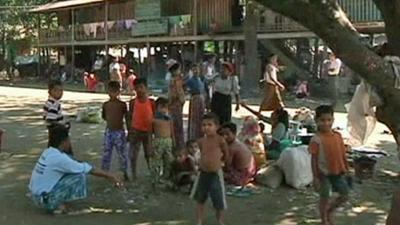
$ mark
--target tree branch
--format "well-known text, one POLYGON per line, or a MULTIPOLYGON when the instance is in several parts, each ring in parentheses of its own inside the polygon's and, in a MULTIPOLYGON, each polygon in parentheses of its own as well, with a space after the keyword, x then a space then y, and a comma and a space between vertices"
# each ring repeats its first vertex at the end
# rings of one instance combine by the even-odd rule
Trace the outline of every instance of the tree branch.
POLYGON ((368 82, 377 86, 384 88, 389 88, 393 89, 394 74, 390 66, 384 63, 383 59, 377 55, 371 50, 362 44, 359 40, 359 35, 349 21, 336 1, 328 1, 324 4, 322 1, 312 0, 307 1, 301 0, 258 0, 259 3, 300 23, 318 35, 335 53, 344 63, 355 71, 368 82))
POLYGON ((390 49, 392 54, 399 56, 400 56, 400 1, 398 0, 394 0, 390 1, 386 0, 374 0, 374 2, 381 12, 385 22, 385 31, 387 36, 389 49, 390 49))

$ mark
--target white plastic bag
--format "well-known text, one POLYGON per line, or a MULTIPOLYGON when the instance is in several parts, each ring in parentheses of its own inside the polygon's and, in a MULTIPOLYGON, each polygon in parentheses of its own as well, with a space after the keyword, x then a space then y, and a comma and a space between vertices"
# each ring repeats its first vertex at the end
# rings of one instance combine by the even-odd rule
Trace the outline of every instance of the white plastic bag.
POLYGON ((376 122, 375 114, 374 109, 370 104, 370 99, 371 97, 368 91, 369 87, 365 82, 361 82, 361 84, 357 86, 357 88, 350 103, 346 104, 345 107, 348 113, 348 122, 347 127, 350 136, 348 145, 349 144, 354 147, 361 146, 365 144, 375 128, 376 122))
POLYGON ((101 112, 101 108, 96 106, 89 106, 78 110, 76 122, 88 123, 92 123, 97 124, 102 122, 101 112))
POLYGON ((311 156, 308 151, 308 147, 304 145, 296 147, 289 148, 281 153, 280 157, 277 162, 277 165, 280 167, 284 174, 285 178, 287 184, 297 189, 303 188, 312 183, 313 179, 311 164, 311 156))

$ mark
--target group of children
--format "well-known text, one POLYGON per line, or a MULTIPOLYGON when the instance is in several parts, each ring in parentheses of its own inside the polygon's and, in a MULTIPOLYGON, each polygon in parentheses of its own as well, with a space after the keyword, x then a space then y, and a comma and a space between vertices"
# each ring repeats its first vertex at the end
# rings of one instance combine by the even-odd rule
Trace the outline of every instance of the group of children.
MULTIPOLYGON (((104 151, 102 159, 102 167, 105 171, 110 169, 112 150, 116 148, 120 162, 120 167, 125 179, 129 180, 127 168, 128 160, 126 152, 126 143, 129 142, 132 179, 136 179, 137 173, 137 162, 139 150, 143 147, 148 168, 152 178, 152 183, 155 188, 160 184, 166 181, 172 181, 176 184, 190 183, 195 177, 191 195, 197 202, 197 224, 202 224, 205 200, 210 196, 216 210, 216 214, 219 224, 223 224, 222 211, 227 208, 224 186, 224 179, 222 169, 224 165, 230 165, 232 160, 229 154, 226 136, 226 132, 218 133, 220 126, 218 116, 212 113, 208 113, 202 117, 201 129, 204 136, 197 140, 189 140, 185 152, 173 152, 174 140, 174 130, 169 111, 169 103, 168 99, 161 97, 155 101, 149 98, 146 79, 139 78, 134 81, 136 97, 129 102, 129 107, 119 99, 121 87, 119 82, 111 81, 108 85, 109 100, 103 104, 102 115, 107 124, 104 136, 104 151), (124 125, 125 118, 128 135, 126 135, 124 125)), ((331 106, 321 106, 316 109, 316 122, 319 130, 311 141, 309 148, 312 155, 312 166, 314 177, 314 185, 320 194, 320 204, 321 218, 324 225, 333 225, 333 214, 335 209, 347 200, 349 188, 345 178, 348 169, 344 144, 340 134, 332 130, 333 116, 334 112, 331 106), (339 192, 339 197, 332 201, 328 199, 332 191, 339 192)), ((62 95, 62 87, 60 82, 54 82, 49 85, 49 98, 44 108, 45 112, 45 117, 49 128, 54 123, 64 123, 60 102, 62 95)), ((224 124, 223 129, 233 130, 228 126, 224 124)))

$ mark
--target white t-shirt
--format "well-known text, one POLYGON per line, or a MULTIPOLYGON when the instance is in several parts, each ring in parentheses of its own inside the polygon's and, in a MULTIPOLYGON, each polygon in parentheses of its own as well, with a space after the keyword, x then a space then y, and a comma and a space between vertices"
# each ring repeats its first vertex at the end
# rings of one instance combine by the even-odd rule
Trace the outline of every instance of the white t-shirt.
POLYGON ((49 193, 62 177, 67 174, 87 174, 92 170, 92 166, 85 162, 81 163, 73 159, 65 153, 53 147, 48 147, 41 155, 32 173, 29 188, 33 195, 39 195, 44 192, 49 193))
POLYGON ((111 74, 113 70, 121 71, 120 70, 121 68, 119 63, 116 63, 114 62, 110 64, 109 69, 109 73, 111 74))
POLYGON ((267 83, 275 85, 277 80, 277 74, 279 70, 278 68, 273 65, 269 64, 266 66, 266 70, 264 75, 264 79, 267 83))
POLYGON ((218 92, 225 95, 238 94, 240 89, 238 78, 237 76, 230 76, 225 79, 223 79, 219 76, 215 78, 214 85, 214 92, 218 92))

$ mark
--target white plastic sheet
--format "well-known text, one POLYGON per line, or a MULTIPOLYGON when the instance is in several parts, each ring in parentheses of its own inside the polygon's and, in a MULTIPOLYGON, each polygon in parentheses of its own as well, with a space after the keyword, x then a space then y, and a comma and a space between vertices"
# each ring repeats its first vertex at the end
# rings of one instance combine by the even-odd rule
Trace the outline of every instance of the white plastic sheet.
POLYGON ((376 120, 374 108, 370 104, 370 86, 365 83, 366 82, 361 82, 361 84, 357 86, 356 90, 350 103, 346 104, 345 106, 348 113, 348 122, 347 127, 350 135, 348 144, 354 147, 360 146, 364 145, 367 141, 374 129, 376 124, 376 120))

